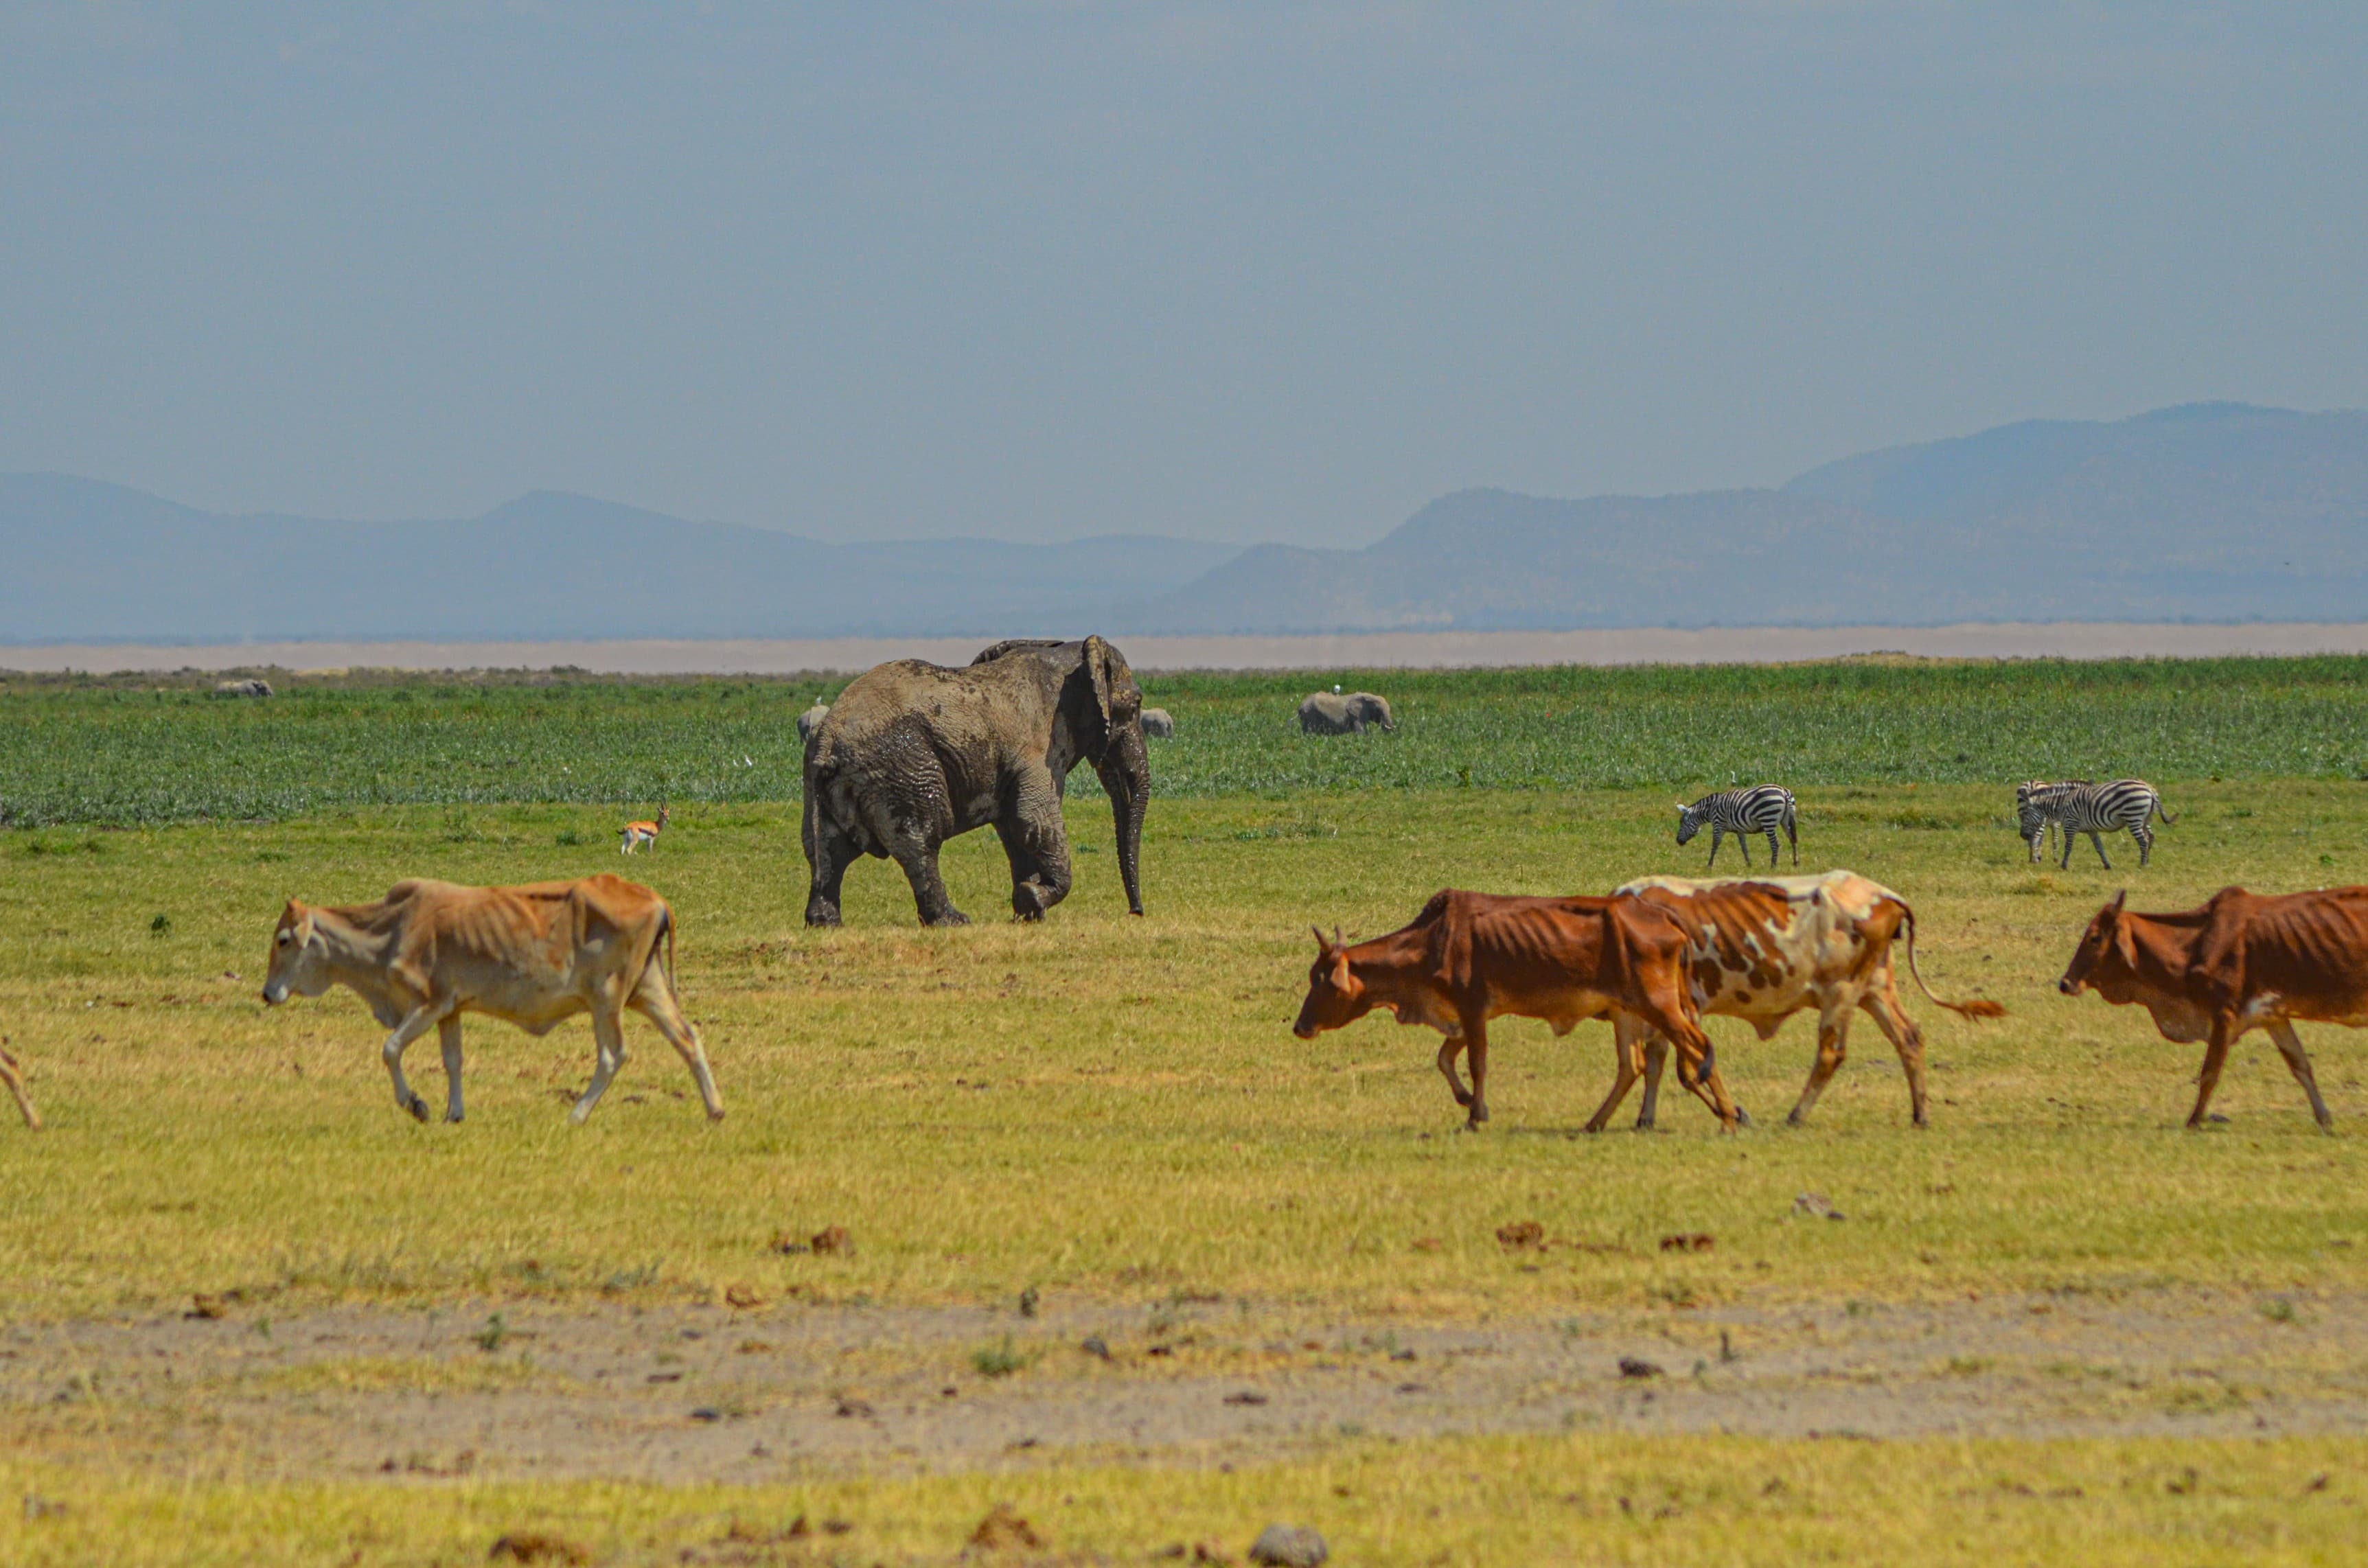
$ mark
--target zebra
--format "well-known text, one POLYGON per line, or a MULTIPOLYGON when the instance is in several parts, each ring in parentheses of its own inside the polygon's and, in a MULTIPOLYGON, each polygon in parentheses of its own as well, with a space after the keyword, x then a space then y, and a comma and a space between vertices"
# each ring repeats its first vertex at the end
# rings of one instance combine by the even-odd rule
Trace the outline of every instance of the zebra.
POLYGON ((1736 835, 1749 869, 1748 834, 1764 833, 1768 839, 1770 868, 1774 869, 1778 848, 1777 831, 1781 825, 1791 842, 1793 866, 1799 865, 1794 797, 1789 790, 1772 784, 1713 793, 1690 805, 1679 801, 1676 843, 1685 846, 1706 823, 1713 833, 1710 861, 1713 868, 1723 834, 1736 835))
POLYGON ((2032 860, 2039 859, 2041 840, 2050 821, 2061 828, 2065 838, 2061 869, 2068 869, 2076 834, 2089 835, 2105 869, 2112 869, 2102 844, 2101 832, 2127 829, 2141 849, 2141 869, 2148 864, 2153 836, 2148 824, 2157 814, 2167 825, 2176 822, 2162 806, 2157 790, 2141 779, 2126 778, 2101 784, 2081 781, 2026 784, 2017 789, 2018 824, 2032 846, 2032 860))

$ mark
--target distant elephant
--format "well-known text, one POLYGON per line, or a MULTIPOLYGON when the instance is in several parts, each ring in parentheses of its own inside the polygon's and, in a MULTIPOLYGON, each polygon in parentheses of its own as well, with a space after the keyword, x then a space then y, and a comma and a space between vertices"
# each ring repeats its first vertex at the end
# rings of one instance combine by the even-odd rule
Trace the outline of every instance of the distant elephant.
POLYGON ((1144 736, 1151 738, 1172 738, 1174 734, 1174 722, 1171 715, 1163 708, 1147 708, 1142 710, 1141 722, 1144 736))
POLYGON ((274 696, 274 689, 268 681, 260 678, 222 680, 214 686, 214 694, 218 697, 263 699, 274 696))
POLYGON ((1307 697, 1299 707, 1298 717, 1304 733, 1314 734, 1361 733, 1371 723, 1388 733, 1395 728, 1390 704, 1380 696, 1367 692, 1317 692, 1307 697))
POLYGON ((810 742, 814 734, 821 726, 830 710, 829 705, 818 702, 801 713, 796 721, 796 726, 801 741, 802 746, 810 742))
POLYGON ((1140 915, 1139 845, 1151 779, 1141 721, 1142 694, 1122 654, 1099 636, 1077 642, 1024 639, 996 643, 961 670, 907 659, 878 665, 845 687, 807 749, 804 766, 803 839, 812 875, 806 921, 811 926, 839 925, 842 876, 859 854, 894 858, 907 876, 924 925, 967 924, 949 897, 937 864, 945 839, 992 824, 1011 864, 1013 912, 1022 919, 1037 919, 1069 893, 1073 879, 1061 805, 1065 778, 1078 760, 1092 763, 1112 803, 1120 870, 1131 912, 1140 915))

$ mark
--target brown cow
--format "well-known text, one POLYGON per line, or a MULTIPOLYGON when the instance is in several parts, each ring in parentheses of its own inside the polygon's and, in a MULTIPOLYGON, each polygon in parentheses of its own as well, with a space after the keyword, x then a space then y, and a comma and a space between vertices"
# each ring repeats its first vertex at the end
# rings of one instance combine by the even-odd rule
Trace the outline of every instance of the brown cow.
POLYGON ((1698 1026, 1684 983, 1685 933, 1668 915, 1636 899, 1510 897, 1450 890, 1435 894, 1413 923, 1395 933, 1349 947, 1316 931, 1319 950, 1294 1032, 1302 1040, 1352 1023, 1378 1006, 1389 1007, 1402 1025, 1429 1025, 1446 1035, 1436 1060, 1458 1104, 1469 1107, 1469 1125, 1475 1129, 1490 1119, 1486 1098, 1488 1018, 1507 1015, 1542 1018, 1560 1036, 1582 1020, 1632 1015, 1677 1043, 1680 1078, 1710 1103, 1728 1130, 1736 1125, 1736 1111, 1714 1071, 1711 1044, 1698 1026), (1472 1085, 1467 1093, 1453 1065, 1458 1051, 1469 1051, 1472 1085))
POLYGON ((2189 1129, 2203 1125, 2229 1049, 2236 1040, 2255 1028, 2266 1028, 2307 1096, 2319 1127, 2331 1130, 2332 1121, 2292 1020, 2300 1019, 2368 1027, 2368 887, 2356 886, 2278 896, 2260 896, 2232 885, 2193 911, 2151 915, 2125 911, 2125 891, 2092 918, 2058 986, 2069 997, 2091 987, 2110 1003, 2144 1005, 2165 1039, 2179 1042, 2207 1041, 2189 1129))
MULTIPOLYGON (((1850 870, 1838 869, 1814 876, 1699 880, 1654 876, 1623 885, 1617 894, 1636 896, 1667 910, 1688 932, 1687 971, 1691 1001, 1699 1015, 1742 1017, 1767 1040, 1793 1014, 1813 1007, 1820 1012, 1817 1056, 1789 1124, 1802 1125, 1845 1057, 1847 1030, 1853 1009, 1867 1010, 1896 1048, 1909 1088, 1913 1123, 1927 1126, 1927 1089, 1921 1031, 1902 1007, 1896 988, 1891 946, 1903 927, 1911 975, 1930 1000, 1966 1017, 2002 1017, 2004 1008, 1991 1001, 1951 1002, 1930 992, 1916 965, 1914 911, 1899 894, 1850 870)), ((1617 1079, 1588 1130, 1600 1130, 1614 1112, 1638 1074, 1634 1021, 1618 1024, 1617 1079)), ((1652 1127, 1667 1044, 1656 1035, 1646 1040, 1642 1069, 1646 1086, 1637 1126, 1652 1127)))
POLYGON ((313 997, 340 983, 360 995, 390 1034, 381 1050, 398 1106, 425 1122, 429 1109, 405 1082, 401 1059, 409 1043, 438 1029, 448 1079, 448 1121, 461 1120, 461 1015, 473 1010, 510 1022, 539 1037, 576 1013, 590 1012, 598 1053, 591 1085, 572 1109, 571 1120, 585 1121, 626 1058, 620 1018, 628 1006, 647 1017, 689 1064, 711 1119, 724 1115, 703 1050, 679 1007, 673 987, 674 916, 666 901, 647 888, 607 873, 577 881, 481 889, 421 879, 400 882, 378 903, 330 909, 290 901, 276 930, 262 1000, 275 1006, 292 993, 313 997))

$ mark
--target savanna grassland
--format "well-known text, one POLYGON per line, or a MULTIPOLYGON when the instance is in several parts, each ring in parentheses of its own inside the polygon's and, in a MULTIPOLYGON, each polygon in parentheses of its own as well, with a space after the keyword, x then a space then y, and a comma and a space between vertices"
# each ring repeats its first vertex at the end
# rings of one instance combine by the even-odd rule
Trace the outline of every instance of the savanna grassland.
MULTIPOLYGON (((2176 908, 2231 881, 2275 891, 2368 879, 2368 660, 2067 665, 1838 665, 1759 669, 1356 674, 1397 704, 1398 733, 1308 741, 1289 722, 1307 676, 1146 678, 1179 734, 1156 745, 1142 920, 1126 917, 1102 804, 1076 788, 1076 892, 1041 926, 1006 924, 1007 874, 991 834, 949 846, 947 881, 977 926, 923 931, 894 867, 866 861, 849 876, 845 929, 804 931, 792 719, 827 682, 288 679, 268 702, 221 701, 168 682, 9 681, 0 717, 0 1031, 29 1066, 48 1131, 0 1127, 3 1483, 65 1507, 0 1511, 0 1555, 14 1561, 478 1561, 503 1529, 546 1528, 603 1561, 943 1561, 994 1500, 1014 1500, 1051 1554, 1128 1560, 1204 1537, 1235 1556, 1269 1517, 1321 1523, 1340 1562, 2009 1560, 2343 1561, 2361 1535, 2368 1427, 2368 1036, 2305 1028, 2338 1129, 2326 1138, 2266 1041, 2238 1050, 2205 1133, 2181 1132, 2199 1049, 2160 1041, 2145 1017, 2052 990, 2082 923, 2112 892, 2176 908), (1317 923, 1378 934, 1448 883, 1507 892, 1594 891, 1702 859, 1670 842, 1671 796, 1766 778, 1799 792, 1804 869, 1850 865, 1913 900, 1935 988, 2005 1003, 2000 1023, 1958 1021, 1908 991, 1932 1054, 1933 1127, 1912 1131, 1897 1064, 1870 1022, 1808 1128, 1781 1129, 1812 1053, 1804 1021, 1768 1042, 1712 1019, 1725 1073, 1761 1126, 1734 1138, 1673 1092, 1653 1135, 1579 1133, 1611 1079, 1609 1028, 1499 1025, 1490 1130, 1469 1136, 1430 1061, 1437 1037, 1375 1019, 1305 1044, 1289 1035, 1317 923), (254 996, 280 901, 359 902, 406 874, 509 881, 619 869, 615 824, 664 801, 674 825, 630 868, 679 911, 681 986, 731 1112, 711 1128, 664 1042, 632 1022, 633 1061, 587 1127, 564 1122, 590 1067, 590 1032, 469 1025, 469 1119, 423 1128, 395 1110, 368 1015, 344 993, 266 1012, 254 996), (2129 841, 2034 867, 2010 828, 2019 778, 2150 777, 2178 817, 2143 872, 2129 841), (489 1436, 420 1438, 446 1460, 348 1467, 333 1429, 433 1425, 438 1409, 495 1429, 540 1413, 618 1432, 539 1471, 489 1436), (765 1379, 763 1352, 632 1371, 648 1408, 601 1404, 607 1364, 558 1358, 571 1335, 625 1359, 651 1335, 817 1358, 765 1379), (905 1429, 907 1399, 968 1411, 1042 1411, 1025 1446, 905 1429), (1367 1375, 1439 1415, 1348 1419, 1328 1379, 1367 1375), (1200 1388, 1217 1425, 1063 1415, 1200 1388), (1512 1426, 1455 1392, 1489 1355, 1511 1368, 1512 1426), (2012 1343, 1997 1315, 2102 1336, 2053 1352, 2012 1343), (1645 1345, 1667 1380, 1628 1387, 1614 1346, 1645 1345), (731 1470, 643 1451, 730 1441, 731 1470), (836 1224, 851 1251, 781 1251, 836 1224)), ((442 1087, 431 1041, 407 1065, 431 1102, 442 1087)))

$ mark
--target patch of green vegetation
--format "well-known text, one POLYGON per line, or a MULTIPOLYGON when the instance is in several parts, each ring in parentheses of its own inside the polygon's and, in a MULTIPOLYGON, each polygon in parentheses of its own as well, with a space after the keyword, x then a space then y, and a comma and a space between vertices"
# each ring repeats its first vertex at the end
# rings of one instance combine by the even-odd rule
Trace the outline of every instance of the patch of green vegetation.
MULTIPOLYGON (((1702 790, 1767 778, 1802 787, 2140 775, 2162 783, 2270 777, 2356 779, 2368 773, 2368 658, 1805 665, 1145 676, 1147 696, 1177 715, 1178 735, 1155 752, 1156 789, 1160 797, 1287 797, 1372 790, 1702 790), (1396 706, 1397 733, 1316 738, 1298 733, 1294 707, 1305 691, 1338 681, 1383 689, 1396 706)), ((802 785, 796 714, 837 694, 841 679, 643 679, 348 676, 328 679, 273 672, 279 698, 223 704, 167 682, 8 678, 0 691, 0 824, 282 819, 331 808, 416 804, 794 801, 802 785)), ((1895 807, 1900 828, 1971 826, 1998 814, 1994 801, 1966 815, 1895 807)), ((1078 771, 1072 793, 1097 793, 1090 769, 1078 771)), ((1804 824, 1829 807, 1804 800, 1804 824)))

